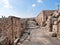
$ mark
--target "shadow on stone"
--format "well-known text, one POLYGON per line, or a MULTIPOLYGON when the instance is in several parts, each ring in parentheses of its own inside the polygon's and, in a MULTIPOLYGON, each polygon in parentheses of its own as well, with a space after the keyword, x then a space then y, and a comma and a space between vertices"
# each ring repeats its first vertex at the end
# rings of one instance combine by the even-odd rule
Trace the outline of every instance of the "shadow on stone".
POLYGON ((54 33, 53 32, 52 37, 57 37, 57 35, 58 34, 54 33))

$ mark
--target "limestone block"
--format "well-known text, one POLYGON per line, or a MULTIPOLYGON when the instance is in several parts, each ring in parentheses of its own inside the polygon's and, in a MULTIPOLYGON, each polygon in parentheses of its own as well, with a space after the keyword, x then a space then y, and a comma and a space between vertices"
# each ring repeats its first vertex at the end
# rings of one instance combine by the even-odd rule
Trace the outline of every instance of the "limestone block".
POLYGON ((53 25, 53 32, 57 33, 57 25, 53 25))
POLYGON ((57 23, 57 21, 54 21, 55 26, 57 23))

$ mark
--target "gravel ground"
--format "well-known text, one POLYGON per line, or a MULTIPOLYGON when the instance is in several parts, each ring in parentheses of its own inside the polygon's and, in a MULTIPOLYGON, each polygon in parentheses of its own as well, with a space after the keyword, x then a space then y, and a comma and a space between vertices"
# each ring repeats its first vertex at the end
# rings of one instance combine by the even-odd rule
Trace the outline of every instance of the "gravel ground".
POLYGON ((48 33, 40 31, 38 30, 40 29, 28 29, 31 30, 30 34, 31 32, 30 38, 31 36, 30 41, 26 40, 21 44, 18 45, 60 45, 60 40, 55 37, 51 37, 49 33, 51 32, 48 33))
MULTIPOLYGON (((60 40, 55 37, 51 37, 51 34, 49 34, 53 32, 48 32, 44 31, 39 28, 33 28, 29 29, 31 28, 27 29, 30 30, 28 31, 27 32, 31 31, 30 32, 30 35, 27 36, 31 37, 29 39, 31 40, 25 39, 27 40, 23 40, 25 41, 21 44, 19 41, 18 45, 60 45, 60 40)), ((31 25, 30 23, 29 25, 31 25)))

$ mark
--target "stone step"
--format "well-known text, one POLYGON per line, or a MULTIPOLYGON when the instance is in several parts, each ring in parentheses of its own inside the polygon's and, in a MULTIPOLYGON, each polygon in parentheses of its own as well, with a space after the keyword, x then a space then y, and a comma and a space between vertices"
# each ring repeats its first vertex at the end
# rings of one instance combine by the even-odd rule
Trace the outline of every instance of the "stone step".
POLYGON ((30 27, 25 27, 28 28, 38 28, 40 26, 28 26, 30 27))
POLYGON ((28 33, 24 33, 20 40, 22 42, 27 39, 28 35, 28 33))

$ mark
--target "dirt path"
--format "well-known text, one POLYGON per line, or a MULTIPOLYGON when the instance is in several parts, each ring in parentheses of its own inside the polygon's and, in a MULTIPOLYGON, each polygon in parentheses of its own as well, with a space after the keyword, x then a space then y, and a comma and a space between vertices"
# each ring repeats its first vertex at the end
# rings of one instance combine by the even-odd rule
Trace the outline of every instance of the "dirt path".
MULTIPOLYGON (((46 32, 42 31, 39 27, 35 28, 28 28, 28 31, 26 32, 30 32, 30 35, 26 36, 29 37, 30 41, 29 41, 27 37, 25 41, 24 39, 24 42, 22 44, 18 43, 18 45, 60 45, 60 40, 55 37, 51 37, 49 33, 51 32, 46 32)), ((29 25, 31 25, 30 23, 29 25)))

